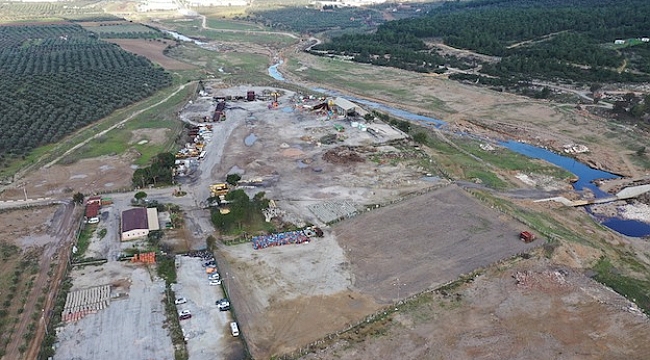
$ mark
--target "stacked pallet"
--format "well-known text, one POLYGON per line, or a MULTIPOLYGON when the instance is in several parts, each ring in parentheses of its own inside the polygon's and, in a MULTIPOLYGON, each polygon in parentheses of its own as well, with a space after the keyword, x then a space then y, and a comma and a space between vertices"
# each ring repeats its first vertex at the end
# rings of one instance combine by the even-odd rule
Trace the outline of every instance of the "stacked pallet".
POLYGON ((107 307, 110 302, 110 285, 104 285, 71 292, 67 296, 62 316, 63 320, 67 322, 73 322, 83 318, 86 314, 94 313, 107 307))

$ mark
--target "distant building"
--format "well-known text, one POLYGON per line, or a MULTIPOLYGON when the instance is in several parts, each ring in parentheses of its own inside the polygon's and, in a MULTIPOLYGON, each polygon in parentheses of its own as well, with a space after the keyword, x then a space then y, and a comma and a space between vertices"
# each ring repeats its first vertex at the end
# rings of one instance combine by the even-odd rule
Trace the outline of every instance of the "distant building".
POLYGON ((134 208, 122 212, 121 221, 121 241, 127 241, 139 238, 146 237, 149 233, 151 231, 160 229, 158 221, 157 212, 156 208, 145 208, 140 207, 134 208))
POLYGON ((192 7, 209 6, 246 6, 249 4, 248 0, 189 0, 188 5, 192 7))
POLYGON ((138 11, 142 12, 155 11, 164 11, 177 10, 181 8, 172 0, 148 0, 142 2, 138 7, 138 11))

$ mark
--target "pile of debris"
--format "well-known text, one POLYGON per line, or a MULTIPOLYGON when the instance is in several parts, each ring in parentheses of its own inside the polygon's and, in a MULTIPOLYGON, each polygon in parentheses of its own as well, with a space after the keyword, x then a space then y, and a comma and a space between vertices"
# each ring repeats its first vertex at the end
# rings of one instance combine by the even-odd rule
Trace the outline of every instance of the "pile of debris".
POLYGON ((517 286, 527 289, 531 289, 534 288, 542 290, 549 290, 555 288, 563 287, 568 285, 568 282, 566 278, 569 274, 566 270, 561 269, 559 270, 546 270, 541 273, 537 273, 530 271, 518 271, 513 276, 516 282, 517 286))
POLYGON ((364 162, 365 158, 360 155, 355 150, 350 147, 338 147, 328 151, 323 154, 323 159, 328 162, 336 164, 343 164, 357 162, 364 162))

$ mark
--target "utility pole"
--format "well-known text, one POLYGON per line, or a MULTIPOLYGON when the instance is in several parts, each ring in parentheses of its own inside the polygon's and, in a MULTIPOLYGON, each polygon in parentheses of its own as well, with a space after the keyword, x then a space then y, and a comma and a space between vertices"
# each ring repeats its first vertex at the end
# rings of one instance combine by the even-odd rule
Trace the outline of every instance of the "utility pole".
POLYGON ((400 300, 400 287, 406 285, 405 283, 401 283, 399 277, 396 277, 396 281, 392 284, 397 287, 397 298, 395 310, 397 311, 398 309, 397 305, 399 304, 400 300))

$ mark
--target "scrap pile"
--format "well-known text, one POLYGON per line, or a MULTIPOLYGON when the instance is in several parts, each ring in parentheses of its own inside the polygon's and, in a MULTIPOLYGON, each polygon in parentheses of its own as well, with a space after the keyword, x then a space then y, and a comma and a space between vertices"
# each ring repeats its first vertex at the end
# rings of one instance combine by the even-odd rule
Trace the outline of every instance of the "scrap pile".
POLYGON ((355 207, 351 202, 344 201, 342 202, 325 202, 308 205, 307 208, 321 221, 325 223, 330 223, 345 218, 350 218, 356 215, 357 211, 355 207))
POLYGON ((338 147, 333 149, 329 150, 323 154, 323 159, 331 163, 338 164, 343 164, 355 162, 364 162, 365 158, 360 155, 356 151, 349 147, 338 147))
POLYGON ((257 236, 252 238, 253 249, 257 250, 267 248, 267 247, 278 246, 289 244, 298 244, 308 242, 310 238, 301 230, 294 231, 261 236, 257 236))
POLYGON ((516 281, 517 286, 527 289, 549 290, 562 287, 567 286, 568 282, 566 278, 568 276, 568 272, 564 270, 554 270, 556 271, 546 270, 541 273, 537 273, 529 271, 520 271, 515 273, 513 277, 516 281))

